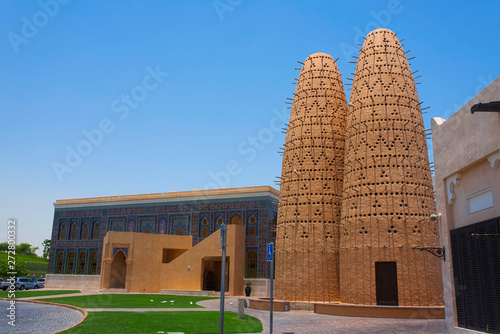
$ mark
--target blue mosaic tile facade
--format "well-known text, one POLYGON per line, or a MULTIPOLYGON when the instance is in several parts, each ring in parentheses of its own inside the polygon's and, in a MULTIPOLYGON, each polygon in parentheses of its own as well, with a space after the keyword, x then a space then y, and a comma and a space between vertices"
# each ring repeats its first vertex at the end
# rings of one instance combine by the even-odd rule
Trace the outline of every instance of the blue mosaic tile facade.
POLYGON ((202 232, 202 223, 204 219, 208 219, 208 235, 216 231, 221 221, 228 224, 239 220, 246 230, 245 249, 245 255, 250 251, 257 251, 258 257, 258 271, 257 278, 269 278, 269 267, 266 261, 266 244, 275 241, 275 229, 277 210, 277 201, 270 196, 196 201, 133 204, 127 205, 105 205, 98 207, 60 208, 56 207, 54 217, 48 273, 57 273, 57 257, 63 258, 61 273, 76 274, 84 268, 85 274, 92 274, 90 259, 92 253, 97 252, 96 274, 100 274, 102 255, 102 243, 107 231, 122 231, 146 233, 182 235, 191 235, 193 239, 193 246, 204 239, 202 232), (71 251, 75 254, 75 264, 68 263, 71 251), (85 258, 85 265, 79 266, 79 257, 83 252, 82 259, 85 258), (66 271, 72 267, 72 272, 66 271))

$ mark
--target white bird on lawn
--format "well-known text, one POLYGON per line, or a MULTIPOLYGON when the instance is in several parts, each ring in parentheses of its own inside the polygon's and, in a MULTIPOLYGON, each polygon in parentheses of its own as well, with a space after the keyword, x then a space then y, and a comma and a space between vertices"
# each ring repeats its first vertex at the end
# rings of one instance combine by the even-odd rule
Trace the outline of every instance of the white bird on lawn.
POLYGON ((154 302, 152 299, 149 301, 154 302))

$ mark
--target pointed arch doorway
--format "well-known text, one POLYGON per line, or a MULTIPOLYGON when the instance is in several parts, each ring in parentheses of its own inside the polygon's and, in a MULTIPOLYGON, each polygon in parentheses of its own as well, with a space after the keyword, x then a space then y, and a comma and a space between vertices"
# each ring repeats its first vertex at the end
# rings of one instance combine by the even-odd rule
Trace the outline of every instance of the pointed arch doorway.
POLYGON ((111 270, 110 274, 109 287, 112 288, 125 289, 126 269, 126 257, 123 251, 119 250, 115 255, 111 265, 111 270))
POLYGON ((236 214, 234 214, 230 219, 230 224, 239 225, 241 226, 242 224, 242 219, 240 215, 236 214))
POLYGON ((216 285, 215 276, 213 272, 214 271, 209 271, 205 273, 204 280, 203 284, 204 286, 203 290, 214 291, 216 290, 216 285))

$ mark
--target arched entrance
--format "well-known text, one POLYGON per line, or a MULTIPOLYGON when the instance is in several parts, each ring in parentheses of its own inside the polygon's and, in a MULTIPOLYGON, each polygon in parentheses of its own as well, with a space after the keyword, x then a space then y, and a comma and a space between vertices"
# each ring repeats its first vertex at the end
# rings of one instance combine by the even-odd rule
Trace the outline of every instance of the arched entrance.
POLYGON ((211 271, 209 271, 205 273, 203 287, 204 285, 204 290, 215 291, 216 284, 215 280, 215 276, 213 272, 211 271))
POLYGON ((125 289, 126 267, 126 257, 123 251, 119 250, 115 255, 111 265, 110 281, 109 286, 111 288, 118 288, 125 289))
POLYGON ((246 260, 246 277, 249 278, 257 278, 257 252, 252 250, 247 253, 246 260))
MULTIPOLYGON (((204 273, 203 278, 203 284, 202 286, 204 290, 213 291, 220 291, 221 283, 221 272, 222 262, 220 257, 208 257, 203 259, 203 268, 204 273)), ((229 281, 230 281, 228 273, 230 272, 230 262, 228 257, 225 267, 226 271, 225 282, 225 291, 229 291, 229 281)))
POLYGON ((230 224, 236 225, 240 225, 240 226, 242 225, 242 221, 241 217, 237 214, 235 214, 231 217, 230 222, 230 224))

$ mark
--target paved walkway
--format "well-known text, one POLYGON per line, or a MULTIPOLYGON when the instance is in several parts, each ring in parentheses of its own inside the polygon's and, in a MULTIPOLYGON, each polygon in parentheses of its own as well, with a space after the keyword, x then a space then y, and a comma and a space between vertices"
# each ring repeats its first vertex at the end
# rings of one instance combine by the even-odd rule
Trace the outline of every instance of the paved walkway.
POLYGON ((63 330, 72 326, 79 322, 83 317, 82 313, 74 309, 60 306, 18 301, 15 302, 15 327, 8 324, 9 319, 8 316, 10 311, 6 309, 10 306, 10 302, 5 300, 0 300, 0 333, 21 333, 26 334, 30 333, 37 334, 48 334, 63 330))
MULTIPOLYGON (((392 333, 439 334, 446 333, 446 329, 445 320, 399 319, 364 318, 356 317, 346 317, 316 314, 312 311, 290 311, 288 312, 274 312, 273 317, 273 333, 278 334, 291 333, 295 334, 340 333, 352 334, 357 333, 364 333, 368 334, 377 333, 391 334, 392 333)), ((251 315, 260 319, 264 327, 264 334, 269 334, 269 311, 264 311, 247 308, 244 313, 251 315)), ((226 298, 225 311, 232 311, 237 313, 237 297, 226 298)), ((219 310, 219 300, 207 300, 198 302, 199 305, 205 306, 212 310, 219 310)))
MULTIPOLYGON (((292 333, 297 334, 336 333, 363 334, 382 333, 386 334, 397 333, 438 334, 446 333, 445 320, 399 319, 363 318, 357 317, 345 317, 316 314, 311 311, 291 311, 289 312, 274 312, 274 334, 292 333)), ((188 309, 142 308, 127 309, 117 308, 90 308, 84 309, 89 312, 112 311, 149 312, 188 311, 219 311, 219 299, 199 301, 198 304, 207 308, 188 309)), ((19 323, 30 324, 37 326, 29 331, 18 331, 19 327, 15 326, 17 330, 5 333, 52 333, 50 330, 41 332, 38 328, 44 329, 44 325, 38 326, 33 324, 40 321, 44 323, 51 322, 60 322, 54 320, 58 315, 39 310, 27 311, 33 313, 37 317, 24 320, 19 319, 19 323), (45 321, 46 316, 49 320, 45 321)), ((264 327, 264 334, 269 333, 269 312, 247 308, 245 313, 260 319, 264 327)), ((227 297, 225 304, 225 311, 237 312, 238 297, 227 297)), ((0 304, 0 321, 6 317, 4 304, 0 304)), ((0 332, 4 333, 4 329, 7 321, 0 323, 0 332)), ((68 309, 66 310, 77 312, 80 317, 73 323, 62 328, 69 327, 81 318, 81 314, 77 311, 68 309)), ((81 291, 87 295, 100 293, 96 291, 81 291)), ((40 305, 28 303, 15 303, 19 305, 40 305)), ((61 314, 65 321, 72 317, 61 314)), ((45 298, 51 298, 56 296, 48 296, 45 298)), ((8 303, 1 300, 0 303, 8 303)), ((43 297, 32 297, 38 299, 43 297)), ((67 295, 57 295, 61 297, 67 295)))
MULTIPOLYGON (((273 318, 274 325, 273 333, 277 334, 290 333, 296 334, 337 333, 347 333, 351 334, 358 333, 364 334, 381 333, 387 334, 396 333, 438 334, 446 333, 445 320, 399 319, 363 318, 357 317, 345 317, 316 314, 311 311, 291 311, 289 312, 275 312, 273 318)), ((110 311, 132 311, 136 312, 161 311, 219 311, 219 299, 201 301, 197 304, 207 307, 203 309, 143 308, 128 309, 106 308, 90 308, 84 309, 89 312, 110 311)), ((244 312, 261 320, 264 327, 264 334, 269 333, 269 312, 247 308, 244 312)), ((225 310, 237 313, 238 297, 227 297, 225 304, 225 310)))

